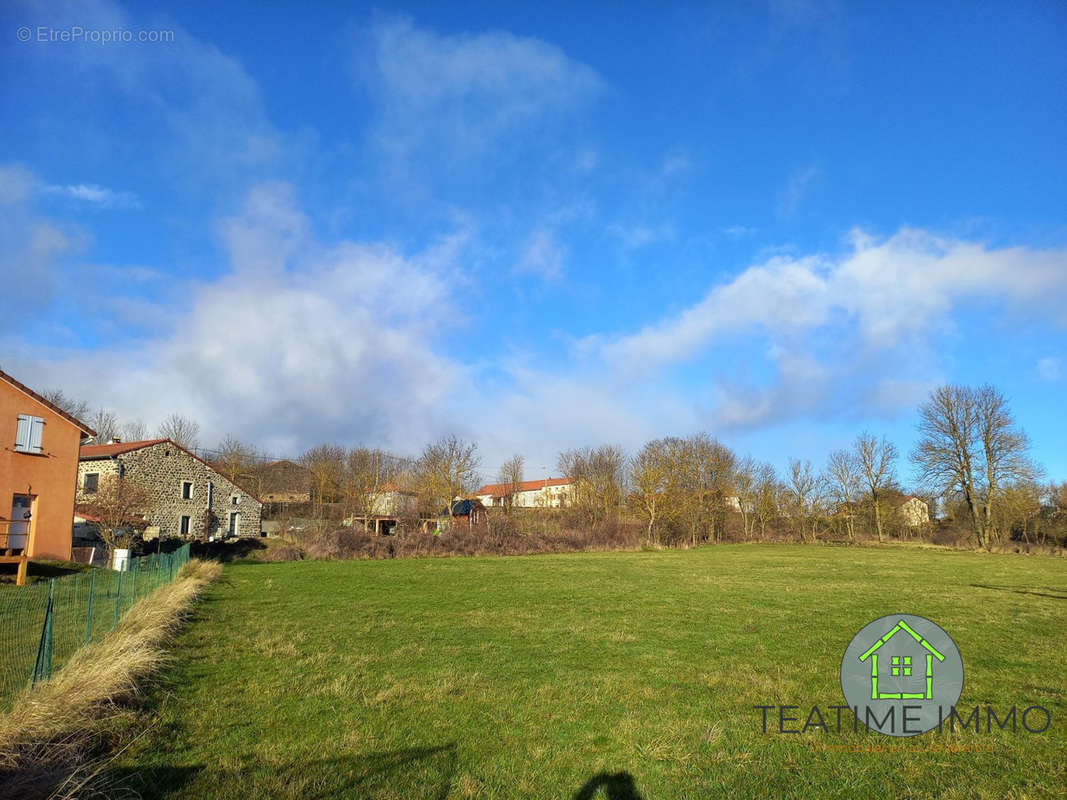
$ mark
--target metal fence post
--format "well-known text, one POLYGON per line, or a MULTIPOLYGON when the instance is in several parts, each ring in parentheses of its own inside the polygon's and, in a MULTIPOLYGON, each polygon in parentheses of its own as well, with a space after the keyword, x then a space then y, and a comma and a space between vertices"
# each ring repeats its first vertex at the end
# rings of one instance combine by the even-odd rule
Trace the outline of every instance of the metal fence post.
POLYGON ((33 671, 30 683, 35 684, 40 680, 50 677, 51 669, 55 579, 49 581, 49 593, 44 621, 33 671))
POLYGON ((117 589, 115 595, 114 617, 113 628, 117 627, 120 614, 121 599, 122 591, 122 585, 123 571, 119 571, 117 579, 117 589))
POLYGON ((90 567, 90 583, 88 595, 86 619, 85 644, 89 644, 91 638, 92 620, 94 600, 95 580, 96 570, 90 567))

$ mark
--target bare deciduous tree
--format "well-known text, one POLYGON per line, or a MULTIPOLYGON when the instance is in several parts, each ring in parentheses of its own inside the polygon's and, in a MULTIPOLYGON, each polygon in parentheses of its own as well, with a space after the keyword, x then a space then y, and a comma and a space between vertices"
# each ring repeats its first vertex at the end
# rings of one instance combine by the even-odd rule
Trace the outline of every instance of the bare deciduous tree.
POLYGON ((128 442, 145 440, 148 436, 148 430, 146 425, 140 420, 131 420, 122 423, 119 430, 122 439, 128 442))
POLYGON ((62 389, 55 389, 44 392, 41 396, 47 401, 69 415, 78 419, 84 421, 90 413, 90 408, 87 402, 66 395, 62 389))
POLYGON ((641 514, 647 518, 647 539, 649 543, 658 542, 658 533, 655 527, 669 508, 672 470, 666 441, 661 439, 648 442, 631 461, 630 470, 634 502, 641 514))
POLYGON ((767 525, 779 516, 778 498, 780 494, 780 486, 775 472, 772 466, 766 462, 758 465, 755 475, 754 490, 754 512, 760 527, 760 538, 765 540, 767 525))
POLYGON ((505 486, 504 507, 506 512, 510 512, 516 496, 520 490, 523 479, 524 460, 521 455, 515 454, 501 465, 497 480, 505 486))
POLYGON ((416 464, 416 471, 418 484, 434 512, 443 505, 449 516, 453 516, 453 500, 467 492, 473 490, 479 461, 476 443, 463 441, 454 435, 450 435, 426 446, 416 464))
POLYGON ((884 521, 885 511, 883 507, 884 494, 895 486, 895 476, 894 469, 897 453, 896 447, 883 436, 880 440, 866 432, 856 438, 853 452, 863 483, 870 498, 878 540, 884 543, 884 521))
POLYGON ((752 538, 757 520, 756 508, 757 500, 757 485, 758 475, 761 465, 749 455, 735 463, 733 488, 737 501, 737 508, 742 518, 744 536, 746 540, 752 538))
POLYGON ((95 441, 99 443, 106 443, 114 439, 119 433, 119 421, 117 415, 104 409, 98 409, 90 418, 87 423, 96 433, 95 441))
POLYGON ((1038 471, 1028 457, 1029 441, 1025 433, 1017 427, 1006 400, 995 388, 988 384, 978 388, 974 393, 978 432, 983 466, 984 487, 982 493, 984 525, 988 537, 1000 538, 1002 531, 994 519, 994 506, 1001 501, 1001 493, 1012 484, 1028 484, 1036 479, 1038 471))
POLYGON ((379 449, 360 447, 349 451, 345 459, 343 476, 341 482, 345 502, 351 505, 363 520, 364 529, 368 528, 370 519, 376 515, 401 516, 408 510, 404 507, 394 508, 386 507, 382 500, 387 485, 397 482, 405 465, 404 460, 379 449))
POLYGON ((830 454, 826 472, 828 480, 828 487, 838 507, 838 513, 844 517, 848 539, 852 541, 855 537, 855 507, 861 487, 861 473, 854 454, 844 450, 836 450, 830 454))
POLYGON ((191 451, 195 450, 199 444, 200 425, 195 421, 176 413, 172 413, 160 425, 157 434, 159 438, 169 439, 179 446, 191 451))
POLYGON ((123 544, 128 534, 143 529, 145 516, 152 510, 153 503, 151 495, 144 486, 128 477, 107 476, 101 478, 96 491, 86 505, 87 512, 97 518, 96 527, 97 532, 107 548, 109 563, 115 548, 123 544))
POLYGON ((574 482, 574 505, 585 517, 588 524, 595 525, 614 516, 622 503, 626 459, 621 447, 606 445, 595 448, 585 448, 561 453, 558 460, 558 468, 574 482))
POLYGON ((818 523, 822 514, 825 495, 823 480, 813 470, 811 462, 807 460, 790 459, 789 490, 795 516, 804 524, 802 530, 807 530, 810 534, 811 541, 815 541, 818 529, 818 523))
POLYGON ((339 491, 346 453, 344 448, 336 445, 322 444, 310 449, 301 457, 300 463, 312 473, 314 510, 317 519, 323 520, 326 503, 335 501, 339 491))
POLYGON ((255 449, 232 436, 227 436, 217 447, 213 461, 216 468, 229 480, 233 483, 238 484, 246 480, 250 471, 256 462, 256 456, 255 449))
POLYGON ((935 390, 927 401, 920 406, 919 440, 912 455, 920 480, 943 495, 957 493, 965 504, 979 548, 989 548, 993 509, 999 489, 1015 480, 1027 480, 1033 477, 1034 469, 1026 456, 1028 441, 1024 433, 1017 428, 1003 396, 992 387, 942 386, 935 390))
POLYGON ((663 443, 671 474, 670 512, 686 532, 690 544, 720 538, 725 525, 727 497, 732 489, 735 457, 730 450, 705 434, 698 434, 683 439, 674 437, 664 438, 663 443))

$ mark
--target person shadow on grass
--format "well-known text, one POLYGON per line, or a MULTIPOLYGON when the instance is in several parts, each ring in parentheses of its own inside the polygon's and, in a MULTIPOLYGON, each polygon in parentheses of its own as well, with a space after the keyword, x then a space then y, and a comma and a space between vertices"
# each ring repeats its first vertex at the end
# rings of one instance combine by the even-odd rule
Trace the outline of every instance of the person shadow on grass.
POLYGON ((603 789, 607 800, 644 800, 637 790, 632 776, 626 772, 601 773, 593 777, 583 785, 573 797, 573 800, 592 800, 597 794, 599 789, 603 789))

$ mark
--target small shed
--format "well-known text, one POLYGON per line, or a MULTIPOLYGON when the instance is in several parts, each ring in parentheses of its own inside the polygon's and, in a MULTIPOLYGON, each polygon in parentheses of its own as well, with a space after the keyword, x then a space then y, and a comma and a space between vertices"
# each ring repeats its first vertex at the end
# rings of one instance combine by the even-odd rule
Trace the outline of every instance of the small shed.
MULTIPOLYGON (((480 499, 472 498, 452 500, 451 507, 451 518, 454 523, 466 522, 468 528, 481 523, 485 519, 486 510, 480 499)), ((448 516, 450 511, 446 508, 441 510, 440 516, 448 516)))

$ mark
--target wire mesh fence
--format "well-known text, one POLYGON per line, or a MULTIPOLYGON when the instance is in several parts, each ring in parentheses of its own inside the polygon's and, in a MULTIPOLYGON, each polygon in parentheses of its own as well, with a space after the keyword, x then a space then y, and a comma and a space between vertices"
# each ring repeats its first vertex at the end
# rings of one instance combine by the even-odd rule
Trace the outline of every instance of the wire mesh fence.
POLYGON ((190 558, 190 545, 186 544, 174 552, 154 554, 128 560, 125 571, 98 569, 23 586, 0 589, 0 708, 7 708, 15 696, 26 687, 48 678, 81 647, 114 629, 123 615, 135 602, 176 577, 181 567, 190 558))

